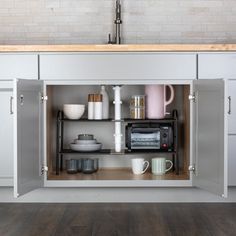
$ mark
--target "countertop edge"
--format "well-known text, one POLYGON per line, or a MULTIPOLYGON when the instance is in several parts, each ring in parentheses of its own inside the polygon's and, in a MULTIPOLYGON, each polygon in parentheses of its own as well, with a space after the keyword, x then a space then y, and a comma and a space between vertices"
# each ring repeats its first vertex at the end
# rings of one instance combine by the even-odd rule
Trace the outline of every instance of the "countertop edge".
POLYGON ((106 44, 96 45, 88 45, 83 44, 79 45, 0 45, 0 53, 9 52, 132 52, 190 52, 223 52, 236 51, 236 44, 133 44, 111 45, 106 44))

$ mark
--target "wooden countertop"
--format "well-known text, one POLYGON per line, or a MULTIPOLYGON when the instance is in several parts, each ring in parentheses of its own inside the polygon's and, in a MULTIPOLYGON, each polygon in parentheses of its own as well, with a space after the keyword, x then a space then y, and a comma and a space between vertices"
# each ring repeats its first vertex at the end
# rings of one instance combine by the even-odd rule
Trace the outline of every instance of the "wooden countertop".
POLYGON ((236 51, 236 44, 152 44, 142 44, 138 45, 134 44, 126 45, 125 44, 119 45, 110 45, 106 44, 100 45, 84 45, 79 45, 0 45, 0 52, 125 52, 129 51, 138 52, 205 52, 209 52, 213 51, 218 52, 224 51, 228 52, 232 51, 236 51))

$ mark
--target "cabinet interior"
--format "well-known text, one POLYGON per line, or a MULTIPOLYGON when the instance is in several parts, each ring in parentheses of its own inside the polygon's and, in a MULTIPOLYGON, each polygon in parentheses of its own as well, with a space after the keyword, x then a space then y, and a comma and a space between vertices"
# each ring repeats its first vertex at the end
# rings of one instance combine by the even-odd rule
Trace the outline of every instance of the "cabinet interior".
MULTIPOLYGON (((188 169, 190 157, 190 105, 188 97, 190 90, 190 85, 174 85, 175 95, 174 101, 169 105, 167 111, 171 112, 173 109, 177 109, 178 113, 178 151, 180 166, 180 171, 178 176, 173 170, 161 176, 152 175, 150 167, 144 175, 133 175, 131 168, 131 158, 144 158, 151 163, 151 159, 155 157, 160 157, 164 156, 168 159, 172 160, 172 154, 168 153, 142 152, 141 153, 133 152, 126 154, 115 154, 85 153, 67 154, 63 156, 63 169, 58 176, 55 172, 56 140, 56 131, 57 111, 63 109, 63 104, 86 104, 86 109, 82 118, 86 119, 87 115, 87 102, 88 94, 93 93, 99 93, 101 87, 97 85, 47 85, 46 87, 48 98, 46 109, 46 139, 47 137, 46 147, 48 171, 47 179, 50 180, 189 180, 189 174, 188 169), (65 167, 65 160, 70 159, 78 159, 80 158, 99 158, 99 169, 96 173, 90 174, 76 173, 78 174, 67 174, 65 167)), ((103 144, 103 149, 114 149, 114 122, 110 121, 98 122, 100 121, 79 121, 75 122, 64 122, 64 148, 69 148, 69 144, 76 138, 78 134, 94 134, 95 138, 103 144)), ((145 85, 124 85, 121 89, 121 99, 122 101, 121 118, 130 118, 129 105, 130 99, 132 95, 139 95, 144 94, 145 85)), ((110 118, 114 119, 113 91, 112 86, 106 86, 110 101, 110 118)), ((122 122, 122 129, 123 137, 122 148, 125 149, 125 127, 128 122, 122 122)))

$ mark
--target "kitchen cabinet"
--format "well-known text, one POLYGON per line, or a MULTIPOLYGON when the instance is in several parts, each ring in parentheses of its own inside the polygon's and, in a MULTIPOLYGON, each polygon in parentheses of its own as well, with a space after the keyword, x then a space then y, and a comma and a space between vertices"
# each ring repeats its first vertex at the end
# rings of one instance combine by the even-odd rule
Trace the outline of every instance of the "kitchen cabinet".
MULTIPOLYGON (((149 79, 134 82, 132 78, 122 81, 123 114, 127 115, 129 106, 128 102, 131 95, 143 93, 145 84, 171 84, 175 86, 176 96, 172 108, 177 108, 180 112, 180 147, 180 156, 182 163, 180 175, 171 174, 158 177, 148 174, 137 177, 130 174, 130 160, 133 155, 151 158, 161 154, 155 153, 135 153, 120 155, 112 153, 108 155, 98 155, 102 169, 97 175, 69 175, 64 172, 60 176, 55 175, 55 168, 53 160, 55 159, 56 115, 57 111, 61 109, 63 104, 77 102, 86 103, 88 93, 93 93, 100 90, 101 81, 97 80, 92 83, 83 80, 73 81, 51 81, 49 75, 49 80, 42 81, 20 80, 15 80, 14 85, 14 163, 15 167, 14 178, 14 195, 16 197, 42 186, 51 187, 159 187, 196 186, 226 197, 227 193, 227 133, 225 117, 225 80, 167 80, 149 79)), ((96 137, 102 141, 105 149, 114 147, 112 138, 113 136, 114 122, 80 122, 68 124, 68 132, 64 134, 68 144, 80 133, 95 133, 96 137)), ((111 78, 105 85, 120 85, 121 81, 111 78)), ((84 154, 77 154, 81 157, 87 156, 84 154)), ((111 119, 113 117, 111 108, 111 119)))
POLYGON ((38 55, 36 54, 23 54, 19 53, 15 54, 7 53, 3 53, 5 54, 0 54, 0 80, 11 80, 15 78, 34 79, 38 79, 38 55))
POLYGON ((52 54, 40 54, 40 78, 43 80, 64 80, 95 81, 93 82, 100 81, 108 82, 112 79, 114 81, 128 81, 132 80, 136 82, 148 79, 167 79, 188 80, 196 79, 196 54, 192 53, 145 53, 125 52, 105 53, 98 52, 100 53, 84 53, 58 54, 60 53, 52 54))
POLYGON ((236 91, 236 53, 200 53, 198 56, 198 75, 199 79, 210 79, 223 78, 228 80, 227 83, 227 109, 229 142, 228 150, 229 172, 228 179, 229 177, 229 185, 236 185, 235 181, 234 170, 236 166, 234 159, 235 153, 236 139, 232 137, 236 134, 236 97, 235 93, 236 91))
POLYGON ((11 105, 13 93, 12 84, 11 82, 4 81, 0 81, 0 94, 1 108, 0 125, 0 140, 1 144, 0 153, 0 163, 1 161, 0 170, 0 186, 13 186, 13 120, 12 109, 11 105))
POLYGON ((229 135, 228 138, 228 171, 228 178, 229 186, 236 186, 236 173, 235 169, 236 165, 236 135, 229 135))
POLYGON ((235 95, 236 89, 236 80, 229 80, 228 83, 228 100, 229 104, 228 111, 228 138, 229 142, 228 149, 228 163, 229 161, 228 168, 229 174, 228 176, 229 186, 236 186, 236 177, 235 173, 236 163, 236 149, 235 151, 236 143, 236 93, 235 95))
POLYGON ((0 56, 0 95, 1 111, 0 124, 1 122, 0 131, 0 158, 1 162, 0 169, 0 186, 13 186, 13 122, 12 107, 13 99, 12 101, 13 91, 13 79, 18 78, 30 79, 34 80, 38 80, 38 58, 37 54, 23 54, 19 53, 15 54, 9 53, 2 53, 0 56))
POLYGON ((228 117, 228 134, 232 134, 236 135, 236 80, 229 80, 228 83, 228 117))
POLYGON ((227 79, 235 79, 236 77, 236 66, 235 68, 236 60, 236 53, 199 53, 198 56, 198 78, 201 79, 218 79, 222 78, 227 79))

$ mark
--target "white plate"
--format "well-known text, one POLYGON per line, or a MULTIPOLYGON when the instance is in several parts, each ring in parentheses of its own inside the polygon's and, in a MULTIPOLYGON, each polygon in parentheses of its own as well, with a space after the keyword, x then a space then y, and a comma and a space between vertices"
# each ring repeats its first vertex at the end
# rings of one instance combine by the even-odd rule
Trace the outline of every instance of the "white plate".
POLYGON ((80 140, 76 139, 75 141, 74 139, 74 143, 84 145, 96 144, 97 142, 97 140, 96 139, 90 140, 80 140))
POLYGON ((102 144, 101 143, 89 144, 79 144, 71 143, 70 146, 71 149, 75 151, 86 152, 91 152, 101 150, 102 146, 102 144))

